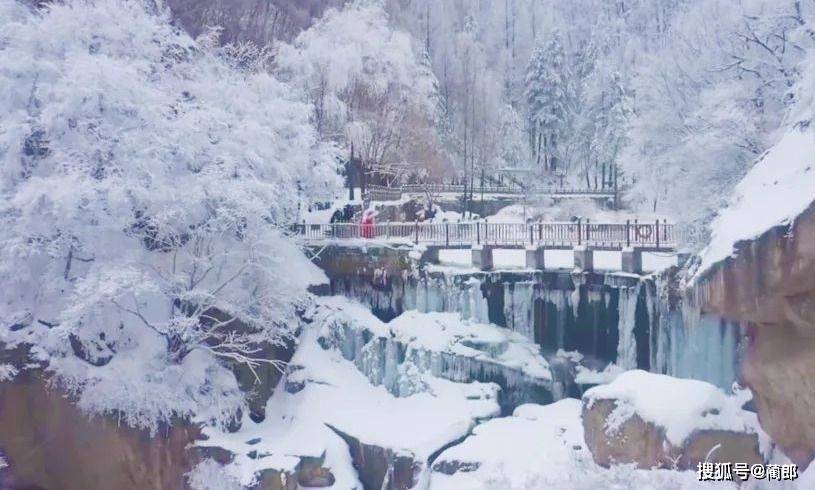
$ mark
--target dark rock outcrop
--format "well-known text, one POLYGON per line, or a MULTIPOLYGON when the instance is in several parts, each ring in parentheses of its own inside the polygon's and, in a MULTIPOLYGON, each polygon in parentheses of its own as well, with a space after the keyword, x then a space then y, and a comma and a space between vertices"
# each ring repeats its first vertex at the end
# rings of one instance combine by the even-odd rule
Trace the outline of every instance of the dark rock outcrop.
POLYGON ((335 432, 347 443, 352 457, 353 465, 357 469, 359 478, 365 490, 406 490, 414 487, 423 465, 421 462, 416 461, 413 455, 405 452, 397 452, 392 449, 362 442, 357 438, 334 427, 328 426, 335 432))

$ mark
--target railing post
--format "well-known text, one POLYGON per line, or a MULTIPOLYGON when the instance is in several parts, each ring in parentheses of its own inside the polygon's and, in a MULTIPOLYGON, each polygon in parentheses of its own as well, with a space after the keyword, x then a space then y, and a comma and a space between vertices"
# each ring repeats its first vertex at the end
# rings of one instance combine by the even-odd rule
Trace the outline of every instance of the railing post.
POLYGON ((630 247, 631 243, 630 238, 630 220, 626 220, 625 228, 626 238, 626 247, 630 247))
POLYGON ((539 237, 539 241, 542 242, 543 240, 543 224, 539 221, 538 225, 538 229, 539 233, 538 232, 539 237))
POLYGON ((656 246, 657 250, 659 247, 660 242, 659 231, 659 219, 657 219, 656 222, 655 226, 656 246))
POLYGON ((391 224, 389 220, 386 224, 386 235, 387 239, 389 239, 391 234, 390 232, 391 224))
POLYGON ((586 224, 586 232, 585 236, 586 242, 589 242, 590 240, 590 221, 587 217, 586 224))
POLYGON ((533 245, 534 243, 534 232, 533 227, 531 224, 529 227, 529 233, 530 245, 533 245))
POLYGON ((634 219, 634 226, 635 238, 635 242, 639 242, 640 238, 640 234, 638 222, 638 219, 634 219))
POLYGON ((449 223, 447 222, 445 222, 445 229, 446 241, 446 245, 448 248, 450 244, 449 241, 449 223))
POLYGON ((667 231, 667 220, 665 219, 663 219, 663 241, 667 243, 668 242, 667 231))
POLYGON ((415 244, 417 244, 419 243, 418 232, 419 234, 418 225, 418 220, 416 220, 415 223, 415 244))
POLYGON ((582 223, 582 219, 578 219, 577 223, 578 241, 578 245, 581 245, 582 243, 582 233, 581 229, 582 223))
POLYGON ((477 240, 477 244, 481 245, 480 244, 480 222, 476 222, 477 240))

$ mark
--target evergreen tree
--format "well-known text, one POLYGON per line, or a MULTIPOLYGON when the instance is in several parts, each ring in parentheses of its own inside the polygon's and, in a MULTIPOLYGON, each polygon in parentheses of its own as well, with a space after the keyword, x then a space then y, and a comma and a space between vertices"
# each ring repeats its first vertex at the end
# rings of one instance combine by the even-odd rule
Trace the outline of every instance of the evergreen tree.
POLYGON ((551 171, 557 169, 558 155, 558 143, 563 133, 565 122, 570 112, 569 107, 570 100, 569 71, 566 61, 566 54, 559 37, 556 33, 546 42, 540 45, 534 50, 527 67, 525 96, 527 104, 532 152, 537 165, 551 171))

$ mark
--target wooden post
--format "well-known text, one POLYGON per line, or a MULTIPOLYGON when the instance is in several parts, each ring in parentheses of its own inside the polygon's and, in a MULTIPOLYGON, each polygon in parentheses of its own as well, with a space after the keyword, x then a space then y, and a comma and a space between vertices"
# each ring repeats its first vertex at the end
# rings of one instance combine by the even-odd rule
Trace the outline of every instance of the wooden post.
POLYGON ((531 224, 529 227, 529 233, 530 245, 533 245, 534 243, 534 232, 533 227, 531 224))
POLYGON ((543 229, 543 224, 539 221, 538 225, 539 237, 539 241, 543 241, 542 235, 543 229))
POLYGON ((640 233, 638 223, 638 219, 635 219, 634 222, 635 242, 639 242, 640 238, 640 233))
POLYGON ((418 236, 418 220, 416 220, 415 223, 415 244, 417 244, 419 243, 418 236))
POLYGON ((587 243, 590 239, 590 221, 588 218, 586 221, 586 232, 585 237, 587 243))

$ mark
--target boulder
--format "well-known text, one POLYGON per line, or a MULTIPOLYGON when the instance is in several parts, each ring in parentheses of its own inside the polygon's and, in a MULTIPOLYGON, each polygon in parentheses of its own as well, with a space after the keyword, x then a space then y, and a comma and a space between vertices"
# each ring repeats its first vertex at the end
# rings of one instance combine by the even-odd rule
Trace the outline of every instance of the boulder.
POLYGON ((759 442, 760 433, 754 415, 741 408, 742 401, 734 396, 727 396, 711 384, 695 380, 686 380, 640 371, 628 371, 609 384, 596 387, 587 391, 583 398, 583 423, 585 442, 595 461, 604 468, 616 464, 634 464, 640 468, 661 468, 696 469, 698 463, 705 461, 757 464, 764 461, 759 442))
POLYGON ((328 426, 335 432, 348 444, 351 453, 353 464, 365 489, 388 490, 406 490, 414 487, 418 482, 418 478, 423 465, 415 459, 413 455, 404 451, 396 451, 392 449, 365 443, 350 434, 345 433, 334 427, 328 426))
POLYGON ((258 477, 257 482, 252 488, 252 490, 297 490, 298 486, 297 479, 294 475, 274 469, 266 469, 261 471, 258 477))

